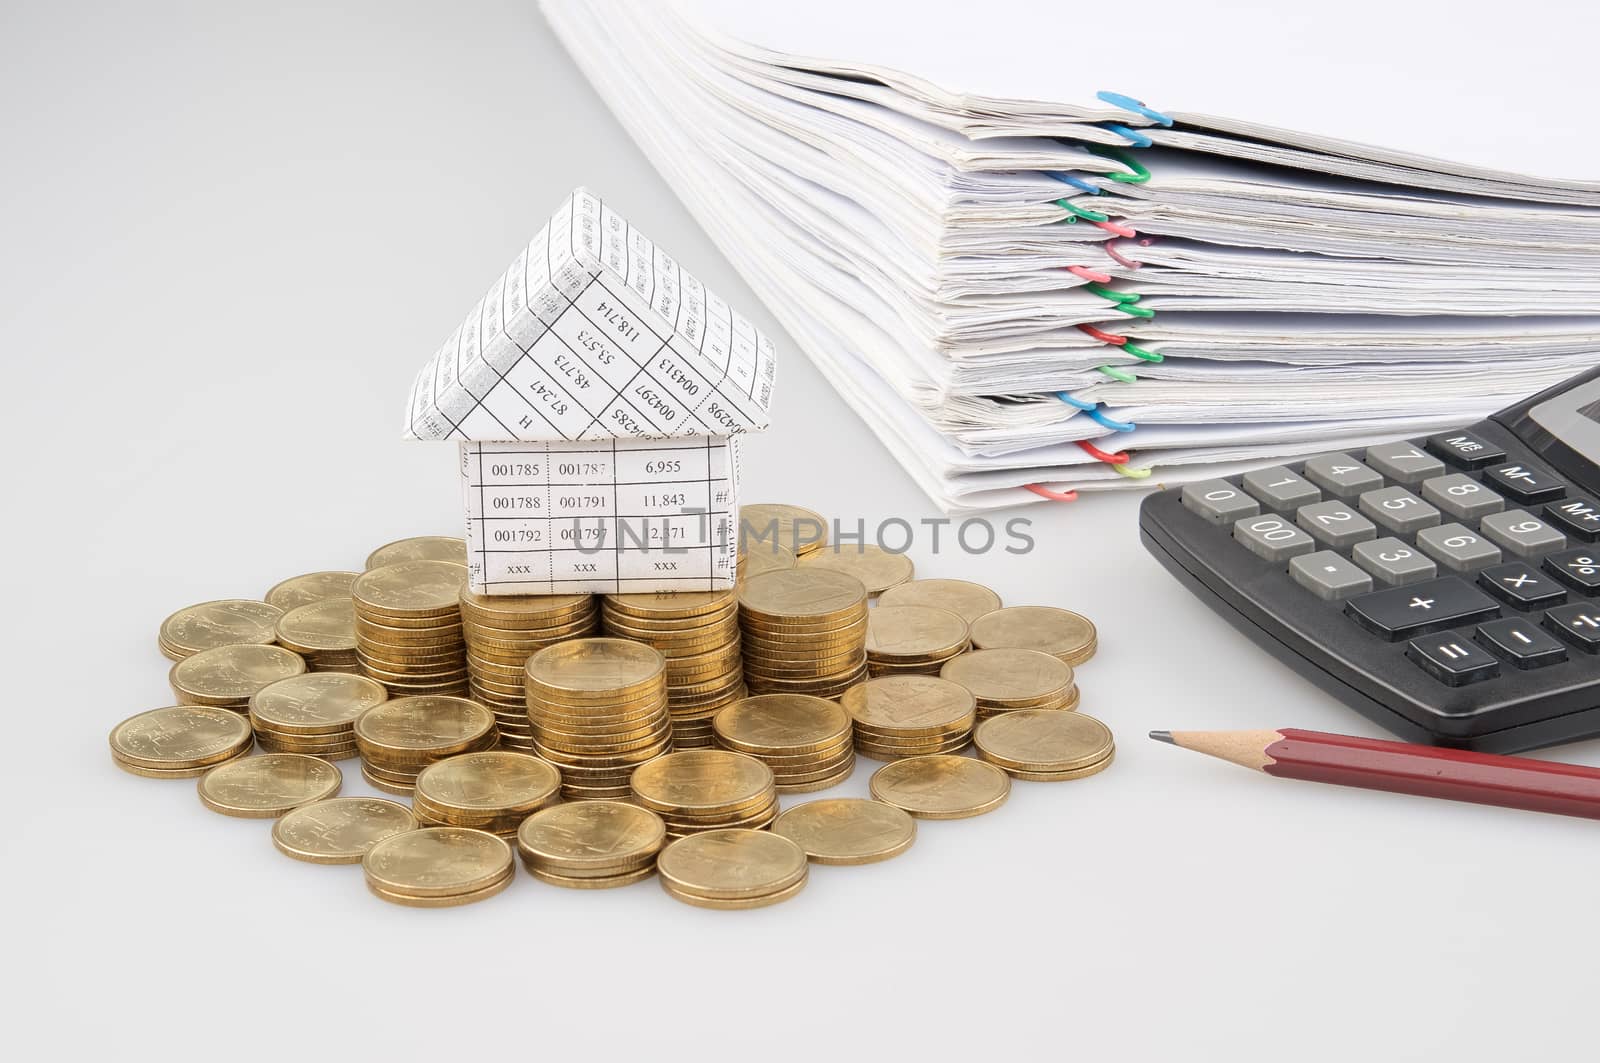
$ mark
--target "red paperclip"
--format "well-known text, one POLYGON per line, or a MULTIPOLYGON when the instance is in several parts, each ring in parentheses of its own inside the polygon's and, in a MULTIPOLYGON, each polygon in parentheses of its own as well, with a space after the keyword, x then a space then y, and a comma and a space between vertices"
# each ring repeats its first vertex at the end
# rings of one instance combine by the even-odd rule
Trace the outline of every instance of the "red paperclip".
POLYGON ((1096 271, 1080 265, 1074 265, 1065 268, 1084 280, 1102 284, 1109 284, 1113 279, 1110 275, 1096 271))
POLYGON ((1132 239, 1138 236, 1137 231, 1124 225, 1107 220, 1108 221, 1091 222, 1105 230, 1124 238, 1132 239))
POLYGON ((1024 484, 1024 488, 1040 496, 1053 501, 1066 502, 1076 501, 1078 496, 1076 491, 1059 492, 1044 487, 1038 484, 1024 484))
POLYGON ((1080 323, 1076 326, 1079 330, 1101 342, 1120 348, 1129 341, 1127 337, 1107 332, 1093 325, 1080 323))
POLYGON ((1095 458, 1103 462, 1116 465, 1126 464, 1130 458, 1125 452, 1109 453, 1084 440, 1077 440, 1077 445, 1095 458))
MULTIPOLYGON (((1101 246, 1107 255, 1119 264, 1129 269, 1137 269, 1142 268, 1143 263, 1129 259, 1115 249, 1116 238, 1104 242, 1101 246)), ((1140 246, 1150 246, 1151 240, 1141 240, 1140 246)))

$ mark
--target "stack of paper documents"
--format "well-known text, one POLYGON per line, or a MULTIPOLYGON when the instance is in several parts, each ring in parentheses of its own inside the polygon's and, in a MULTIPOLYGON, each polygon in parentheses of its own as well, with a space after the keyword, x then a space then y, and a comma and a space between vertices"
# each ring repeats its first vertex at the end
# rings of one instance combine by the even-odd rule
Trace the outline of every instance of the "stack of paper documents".
POLYGON ((1098 489, 1211 477, 1247 465, 1461 424, 1594 364, 1600 351, 1600 144, 1593 130, 1595 7, 1536 2, 1513 11, 1484 2, 1207 5, 1165 0, 1105 9, 1003 0, 923 3, 543 0, 547 17, 599 92, 782 324, 931 495, 948 509, 986 508, 1098 489))

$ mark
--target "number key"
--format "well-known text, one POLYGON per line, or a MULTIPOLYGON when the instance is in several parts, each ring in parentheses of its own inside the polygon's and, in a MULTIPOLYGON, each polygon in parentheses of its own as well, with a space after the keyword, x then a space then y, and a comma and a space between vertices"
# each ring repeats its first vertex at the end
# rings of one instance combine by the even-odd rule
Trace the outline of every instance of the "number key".
POLYGON ((1296 556, 1312 552, 1316 548, 1312 538, 1280 517, 1267 515, 1246 517, 1233 524, 1233 537, 1258 556, 1268 561, 1281 562, 1296 556))
POLYGON ((1422 485, 1422 497, 1458 520, 1471 520, 1503 509, 1505 505, 1504 499, 1493 491, 1464 474, 1458 473, 1426 480, 1422 485))
POLYGON ((1445 468, 1440 460, 1411 443, 1402 441, 1368 447, 1365 454, 1366 463, 1388 479, 1407 487, 1415 486, 1424 480, 1445 473, 1445 468))
POLYGON ((1359 500, 1359 510, 1378 524, 1392 532, 1406 534, 1441 523, 1440 511, 1402 487, 1395 486, 1363 493, 1359 500))
POLYGON ((1438 569, 1433 561, 1397 538, 1388 537, 1357 544, 1353 549, 1354 562, 1388 586, 1402 586, 1434 578, 1438 569))
POLYGON ((1253 515, 1260 512, 1259 504, 1240 489, 1222 479, 1211 479, 1184 486, 1181 493, 1182 505, 1216 526, 1225 526, 1240 517, 1253 515))
POLYGON ((1417 533, 1416 541, 1419 548, 1445 568, 1455 572, 1467 573, 1497 562, 1501 559, 1501 550, 1461 524, 1452 523, 1423 530, 1417 533))
POLYGON ((1296 515, 1296 522, 1326 547, 1337 550, 1344 549, 1376 536, 1376 526, 1344 502, 1327 501, 1300 507, 1296 515))
POLYGON ((1292 511, 1299 506, 1320 501, 1322 497, 1320 490, 1312 483, 1281 465, 1246 473, 1242 479, 1244 488, 1263 504, 1279 510, 1292 511))
POLYGON ((1312 457, 1304 463, 1305 477, 1338 498, 1353 500, 1362 492, 1384 486, 1382 477, 1375 471, 1346 454, 1335 452, 1312 457))
POLYGON ((1590 547, 1586 547, 1549 555, 1544 560, 1544 567, 1563 583, 1585 594, 1594 594, 1600 587, 1600 551, 1590 547))
POLYGON ((1480 523, 1480 529, 1486 537, 1514 555, 1524 557, 1535 556, 1562 548, 1566 543, 1565 536, 1523 510, 1511 510, 1485 516, 1480 523))

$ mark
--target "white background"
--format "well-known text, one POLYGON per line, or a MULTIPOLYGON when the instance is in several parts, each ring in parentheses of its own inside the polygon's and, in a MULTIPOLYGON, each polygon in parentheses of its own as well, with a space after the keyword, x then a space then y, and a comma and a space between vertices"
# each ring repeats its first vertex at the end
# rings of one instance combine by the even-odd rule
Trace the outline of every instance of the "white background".
MULTIPOLYGON (((399 440, 409 378, 566 192, 587 183, 776 339, 781 359, 773 431, 748 447, 746 500, 792 501, 847 520, 938 515, 787 341, 602 108, 526 1, 492 5, 68 5, 10 3, 0 15, 0 344, 8 363, 4 613, 7 806, 2 867, 5 1041, 24 1058, 90 1049, 127 1058, 505 1057, 773 1058, 1003 1056, 1097 1059, 1523 1059, 1589 1053, 1600 836, 1589 822, 1271 780, 1144 739, 1147 729, 1297 726, 1377 735, 1376 729, 1267 658, 1177 586, 1138 545, 1135 494, 1027 510, 1039 548, 1027 557, 913 551, 920 573, 984 581, 1013 603, 1063 604, 1100 624, 1101 654, 1080 671, 1084 708, 1117 731, 1118 760, 1106 774, 1066 785, 1019 784, 1003 809, 970 821, 925 824, 911 852, 879 867, 819 869, 796 901, 754 913, 700 912, 648 884, 610 893, 558 891, 524 876, 506 894, 471 908, 424 912, 384 905, 365 893, 359 869, 299 865, 273 850, 263 822, 226 819, 202 809, 190 783, 138 779, 111 766, 104 736, 119 719, 170 700, 154 634, 163 615, 195 600, 256 594, 305 570, 358 566, 372 546, 412 533, 454 533, 459 519, 453 448, 399 440)), ((1583 743, 1556 755, 1600 764, 1600 743, 1583 743)), ((1573 135, 1565 114, 1552 114, 1552 136, 1573 135)), ((864 794, 869 763, 841 791, 864 794)))

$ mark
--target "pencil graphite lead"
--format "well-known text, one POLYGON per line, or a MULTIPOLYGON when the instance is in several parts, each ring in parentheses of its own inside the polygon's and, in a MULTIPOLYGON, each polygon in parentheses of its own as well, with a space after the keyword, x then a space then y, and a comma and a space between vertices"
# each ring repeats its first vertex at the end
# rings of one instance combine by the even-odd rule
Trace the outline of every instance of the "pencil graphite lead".
POLYGON ((1150 738, 1157 741, 1169 744, 1176 744, 1171 732, 1167 730, 1153 730, 1148 733, 1150 738))

